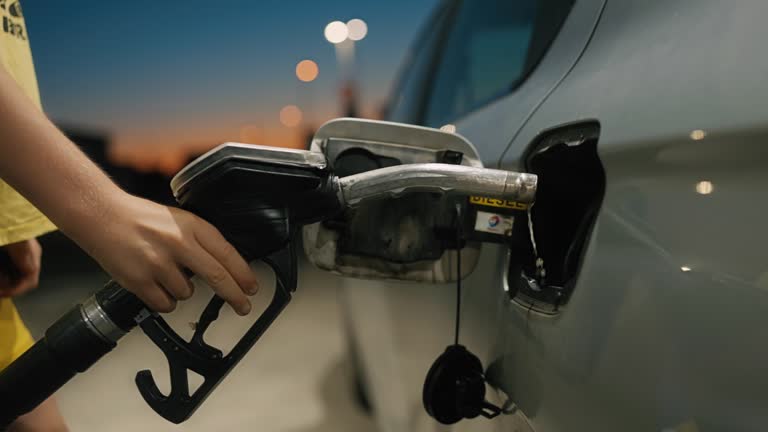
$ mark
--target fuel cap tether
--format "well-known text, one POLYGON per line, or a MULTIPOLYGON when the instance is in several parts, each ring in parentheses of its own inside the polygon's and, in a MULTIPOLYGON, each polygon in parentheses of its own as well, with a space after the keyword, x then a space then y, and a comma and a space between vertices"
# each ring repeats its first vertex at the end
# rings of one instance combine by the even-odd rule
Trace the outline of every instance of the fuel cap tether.
POLYGON ((455 328, 455 337, 454 344, 448 346, 444 352, 437 358, 428 371, 423 388, 423 405, 428 414, 439 422, 448 425, 456 423, 464 418, 471 419, 481 415, 487 418, 493 418, 500 414, 502 410, 485 400, 485 379, 481 361, 464 346, 459 344, 459 333, 461 297, 461 216, 461 208, 458 204, 456 208, 457 228, 457 290, 455 328))

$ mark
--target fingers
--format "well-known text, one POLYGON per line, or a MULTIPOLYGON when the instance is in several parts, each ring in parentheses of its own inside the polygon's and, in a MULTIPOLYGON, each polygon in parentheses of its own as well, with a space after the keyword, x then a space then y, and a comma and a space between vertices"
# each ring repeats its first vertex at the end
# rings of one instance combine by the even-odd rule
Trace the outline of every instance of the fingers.
MULTIPOLYGON (((192 289, 188 288, 180 288, 176 284, 180 283, 171 275, 162 277, 163 282, 155 282, 150 279, 137 278, 133 279, 115 279, 123 288, 134 294, 150 309, 155 312, 166 313, 172 312, 175 308, 177 303, 177 296, 169 293, 170 289, 178 290, 182 292, 181 296, 192 289), (173 287, 166 289, 166 285, 173 287)), ((181 281, 181 284, 187 285, 185 281, 181 281)), ((165 272, 170 274, 172 272, 165 272)))
POLYGON ((164 272, 158 276, 158 282, 165 290, 169 294, 176 300, 185 300, 190 298, 194 292, 194 287, 187 277, 186 278, 178 268, 172 268, 164 272))
POLYGON ((163 287, 157 284, 143 284, 139 289, 132 289, 126 285, 122 285, 128 290, 135 293, 149 308, 156 312, 165 313, 172 312, 176 306, 176 299, 171 296, 163 287))
POLYGON ((19 278, 12 281, 8 284, 8 287, 3 293, 4 296, 13 297, 23 294, 33 289, 37 286, 39 282, 38 277, 38 273, 28 273, 23 275, 19 278))
POLYGON ((38 284, 38 280, 36 275, 32 274, 23 275, 19 277, 13 277, 3 274, 0 277, 0 297, 15 297, 25 293, 35 288, 38 284))
POLYGON ((40 266, 40 261, 42 250, 39 243, 33 239, 7 245, 5 249, 16 271, 15 276, 8 275, 3 281, 3 295, 11 297, 20 295, 38 286, 39 282, 40 266))
POLYGON ((35 273, 39 273, 40 267, 40 263, 41 249, 39 243, 35 240, 29 240, 7 245, 6 250, 13 263, 19 272, 23 274, 35 273))
POLYGON ((136 282, 122 286, 138 296, 153 309, 160 312, 173 310, 176 301, 189 298, 194 291, 180 269, 187 269, 201 278, 240 315, 247 315, 251 309, 251 304, 246 294, 256 293, 258 287, 256 278, 245 261, 215 228, 202 219, 184 210, 171 208, 140 200, 138 205, 127 209, 126 213, 137 213, 128 218, 128 233, 116 233, 121 248, 114 254, 100 257, 99 263, 119 282, 136 282))
POLYGON ((251 309, 251 305, 246 295, 224 266, 210 254, 201 246, 201 245, 197 244, 185 251, 184 255, 179 257, 181 263, 208 283, 215 293, 232 306, 236 313, 240 315, 247 315, 251 309))
POLYGON ((237 251, 221 234, 216 228, 206 222, 202 223, 195 227, 195 236, 204 249, 225 268, 239 286, 246 294, 253 295, 257 293, 259 288, 258 282, 254 273, 248 264, 237 251))

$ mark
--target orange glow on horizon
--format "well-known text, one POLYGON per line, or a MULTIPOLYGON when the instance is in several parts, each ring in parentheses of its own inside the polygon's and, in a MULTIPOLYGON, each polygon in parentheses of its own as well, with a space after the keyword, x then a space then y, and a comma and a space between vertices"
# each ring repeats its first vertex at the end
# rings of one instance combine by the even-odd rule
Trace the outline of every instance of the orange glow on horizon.
MULTIPOLYGON (((288 114, 294 116, 292 121, 295 126, 287 127, 281 123, 280 117, 254 113, 228 114, 221 116, 179 120, 175 122, 168 122, 159 127, 151 127, 114 130, 111 134, 111 143, 107 149, 109 159, 115 164, 129 167, 145 172, 161 172, 167 175, 173 175, 194 157, 198 156, 222 143, 229 142, 236 142, 292 148, 305 148, 311 131, 310 125, 304 120, 300 109, 293 105, 288 105, 288 114)), ((311 127, 315 128, 329 120, 338 117, 335 105, 329 105, 315 115, 311 127)), ((369 110, 362 113, 364 117, 378 118, 376 110, 369 110)))
POLYGON ((243 142, 252 144, 269 145, 278 147, 301 148, 306 146, 298 129, 289 129, 278 125, 270 127, 259 127, 254 125, 221 127, 175 129, 148 131, 134 131, 115 134, 113 142, 107 149, 109 158, 114 164, 130 167, 142 172, 160 172, 166 175, 174 175, 191 159, 225 142, 243 142))
POLYGON ((264 137, 264 133, 263 129, 257 126, 253 125, 246 125, 241 128, 240 134, 240 142, 244 143, 255 144, 261 144, 264 137))

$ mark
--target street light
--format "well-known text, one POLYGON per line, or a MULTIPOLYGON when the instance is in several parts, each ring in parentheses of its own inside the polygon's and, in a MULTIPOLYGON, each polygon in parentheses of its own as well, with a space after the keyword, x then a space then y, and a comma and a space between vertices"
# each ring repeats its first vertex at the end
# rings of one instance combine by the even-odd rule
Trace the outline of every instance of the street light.
POLYGON ((348 38, 353 41, 359 41, 363 39, 367 34, 367 24, 361 19, 353 19, 348 21, 346 25, 348 30, 348 38))
POLYGON ((362 40, 367 35, 368 29, 367 25, 362 19, 356 18, 348 21, 346 24, 340 21, 334 21, 328 24, 325 28, 325 38, 334 45, 342 82, 353 80, 353 71, 355 52, 355 42, 362 40))
POLYGON ((318 65, 314 61, 306 59, 299 62, 296 67, 296 75, 299 80, 303 82, 312 82, 317 78, 319 71, 318 65))
POLYGON ((333 21, 326 26, 324 33, 325 37, 330 43, 334 44, 338 44, 344 42, 348 37, 348 29, 346 24, 340 21, 333 21))

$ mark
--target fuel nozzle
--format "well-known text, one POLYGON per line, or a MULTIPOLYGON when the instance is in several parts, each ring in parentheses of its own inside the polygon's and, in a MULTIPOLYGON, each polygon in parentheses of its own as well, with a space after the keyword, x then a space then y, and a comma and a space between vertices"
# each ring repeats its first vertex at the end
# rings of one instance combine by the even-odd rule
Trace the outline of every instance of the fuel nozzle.
POLYGON ((216 319, 223 301, 215 296, 206 308, 191 343, 181 340, 160 317, 154 315, 142 323, 142 329, 167 354, 171 370, 172 391, 168 396, 160 394, 149 371, 140 372, 136 380, 142 395, 157 412, 172 421, 179 422, 187 418, 260 337, 290 300, 297 285, 297 267, 295 241, 302 226, 332 218, 340 213, 369 201, 393 198, 409 193, 422 192, 464 196, 476 195, 526 203, 533 202, 536 186, 536 176, 486 168, 437 163, 398 165, 340 178, 334 174, 323 153, 318 152, 239 144, 223 144, 183 169, 171 182, 174 193, 180 203, 218 227, 228 240, 248 259, 264 260, 275 272, 277 285, 272 303, 227 356, 205 343, 203 335, 210 323, 216 319), (184 369, 193 370, 206 378, 204 384, 190 395, 184 369))
POLYGON ((116 346, 118 340, 138 325, 167 357, 170 371, 171 391, 165 395, 159 390, 150 370, 138 371, 135 380, 141 395, 154 410, 169 421, 180 423, 190 417, 224 378, 253 346, 290 301, 297 284, 296 240, 302 226, 332 218, 347 209, 369 201, 387 199, 414 192, 483 196, 528 203, 533 201, 536 185, 536 176, 491 169, 439 163, 398 165, 340 178, 333 174, 324 153, 240 144, 224 144, 202 156, 179 172, 170 185, 180 205, 215 225, 246 259, 264 261, 274 270, 276 278, 275 294, 269 305, 232 349, 226 354, 206 342, 204 336, 211 323, 217 319, 224 301, 215 294, 202 312, 192 338, 188 341, 176 333, 161 316, 148 309, 139 299, 113 282, 58 320, 35 346, 0 374, 0 394, 14 394, 14 401, 0 415, 0 427, 36 406, 78 373, 83 372, 116 346), (188 369, 204 377, 203 384, 191 392, 188 380, 188 369))

